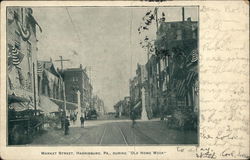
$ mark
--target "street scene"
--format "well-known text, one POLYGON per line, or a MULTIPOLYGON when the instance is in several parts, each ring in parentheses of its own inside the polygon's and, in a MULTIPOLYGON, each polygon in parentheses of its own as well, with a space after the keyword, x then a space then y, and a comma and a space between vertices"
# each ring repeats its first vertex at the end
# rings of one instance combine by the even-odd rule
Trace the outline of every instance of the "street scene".
POLYGON ((7 92, 8 101, 7 106, 7 145, 19 145, 36 146, 49 145, 53 146, 68 145, 83 145, 90 146, 105 145, 109 146, 116 145, 120 146, 129 145, 175 145, 180 144, 197 145, 199 141, 199 75, 198 71, 199 63, 198 34, 199 28, 198 7, 189 6, 169 7, 73 7, 22 7, 15 6, 7 8, 6 26, 7 30, 6 38, 7 92))

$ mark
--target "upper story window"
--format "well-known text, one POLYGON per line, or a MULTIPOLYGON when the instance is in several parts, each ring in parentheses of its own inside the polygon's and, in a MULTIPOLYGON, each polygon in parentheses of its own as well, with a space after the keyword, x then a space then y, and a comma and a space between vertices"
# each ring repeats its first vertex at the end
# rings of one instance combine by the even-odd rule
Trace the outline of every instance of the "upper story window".
POLYGON ((78 78, 73 76, 72 79, 73 82, 77 82, 78 80, 78 78))

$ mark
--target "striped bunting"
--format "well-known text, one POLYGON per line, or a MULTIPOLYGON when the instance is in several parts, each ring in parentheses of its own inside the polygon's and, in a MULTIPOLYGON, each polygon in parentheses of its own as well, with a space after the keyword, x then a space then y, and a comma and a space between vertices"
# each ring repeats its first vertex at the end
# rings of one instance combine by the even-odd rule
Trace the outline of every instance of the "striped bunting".
POLYGON ((185 80, 181 80, 179 84, 179 86, 177 92, 177 96, 180 97, 184 97, 186 92, 185 84, 185 80))
POLYGON ((15 46, 11 46, 13 47, 10 47, 10 56, 11 60, 9 60, 13 62, 11 63, 16 66, 20 64, 23 59, 24 55, 24 54, 21 53, 19 49, 18 50, 15 46))
POLYGON ((186 85, 189 87, 194 78, 197 74, 198 73, 191 71, 193 72, 189 72, 188 75, 186 79, 186 85))
POLYGON ((43 67, 42 62, 39 62, 38 60, 37 65, 37 73, 39 74, 43 72, 43 67))

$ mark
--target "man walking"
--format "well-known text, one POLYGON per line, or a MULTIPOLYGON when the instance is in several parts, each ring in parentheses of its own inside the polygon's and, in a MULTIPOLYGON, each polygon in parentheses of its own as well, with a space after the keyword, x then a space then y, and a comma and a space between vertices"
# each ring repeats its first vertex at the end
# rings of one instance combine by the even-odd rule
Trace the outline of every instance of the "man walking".
POLYGON ((64 129, 65 127, 65 135, 68 135, 69 133, 69 129, 70 123, 68 117, 69 119, 68 115, 65 120, 65 124, 64 122, 65 126, 64 129))
POLYGON ((84 120, 85 120, 83 116, 81 115, 80 119, 81 123, 81 127, 85 128, 84 127, 84 120))
POLYGON ((136 118, 135 111, 132 110, 131 113, 132 125, 132 127, 133 129, 136 123, 135 118, 136 118))

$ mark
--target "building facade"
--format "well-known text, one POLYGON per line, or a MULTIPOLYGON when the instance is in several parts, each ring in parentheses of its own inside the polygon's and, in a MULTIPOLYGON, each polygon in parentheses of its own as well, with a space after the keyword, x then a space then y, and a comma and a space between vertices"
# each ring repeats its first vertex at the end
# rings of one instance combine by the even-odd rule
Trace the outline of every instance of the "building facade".
POLYGON ((97 112, 99 116, 104 115, 105 114, 104 101, 96 95, 94 95, 92 96, 92 100, 91 104, 92 108, 94 108, 97 112))
POLYGON ((36 26, 40 27, 33 16, 33 12, 31 8, 17 7, 8 7, 7 10, 7 47, 8 69, 8 95, 14 95, 26 98, 30 100, 32 105, 35 106, 38 100, 35 94, 33 94, 38 92, 35 82, 37 81, 37 62, 36 64, 37 58, 37 50, 38 52, 37 43, 36 30, 36 26))
POLYGON ((158 102, 162 115, 178 115, 183 115, 182 118, 189 114, 197 113, 198 103, 198 86, 198 52, 197 48, 198 42, 198 23, 191 20, 189 17, 186 21, 174 22, 165 22, 161 23, 157 33, 157 38, 155 42, 156 49, 156 53, 155 53, 158 58, 157 62, 158 68, 158 93, 160 93, 158 97, 159 101, 158 102))
POLYGON ((82 112, 82 113, 85 111, 90 109, 90 105, 92 94, 92 85, 91 85, 87 74, 85 69, 82 68, 82 66, 81 64, 79 68, 70 68, 63 70, 62 75, 65 85, 65 89, 66 101, 69 102, 78 104, 77 93, 78 89, 80 92, 80 101, 82 112))

